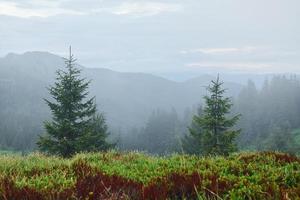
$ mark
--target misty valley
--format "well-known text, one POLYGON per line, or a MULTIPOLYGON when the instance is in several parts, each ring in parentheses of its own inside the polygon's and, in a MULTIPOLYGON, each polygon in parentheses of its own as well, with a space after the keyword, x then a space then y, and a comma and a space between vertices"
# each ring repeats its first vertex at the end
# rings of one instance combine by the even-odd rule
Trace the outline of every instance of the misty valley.
MULTIPOLYGON (((193 115, 201 114, 203 105, 203 96, 207 94, 206 88, 215 77, 211 75, 205 75, 182 82, 176 82, 148 74, 138 73, 122 73, 104 69, 94 69, 81 66, 82 72, 82 77, 92 81, 89 90, 90 96, 94 96, 99 112, 103 113, 108 125, 110 134, 109 140, 115 143, 117 148, 121 150, 138 150, 161 155, 182 152, 182 140, 188 133, 188 129, 192 124, 193 115)), ((279 151, 294 153, 299 152, 300 140, 300 105, 300 88, 298 76, 290 74, 284 75, 244 75, 242 82, 239 78, 240 74, 220 76, 226 90, 226 96, 231 98, 233 105, 231 114, 242 114, 236 126, 242 130, 236 140, 240 150, 279 151)), ((64 67, 64 62, 61 57, 43 52, 29 52, 21 55, 10 54, 0 60, 0 83, 1 96, 0 100, 1 112, 0 130, 1 136, 0 144, 2 150, 15 151, 26 153, 37 149, 36 142, 39 136, 45 132, 43 125, 44 121, 51 119, 51 112, 44 100, 50 97, 47 89, 55 80, 55 71, 64 67)))
POLYGON ((249 75, 247 81, 241 81, 233 75, 224 77, 224 83, 221 75, 214 76, 206 75, 182 82, 171 81, 154 75, 138 73, 122 73, 104 69, 90 69, 77 64, 70 47, 70 53, 68 59, 44 52, 29 52, 21 55, 10 54, 0 60, 1 117, 0 128, 1 138, 0 173, 0 193, 4 199, 216 199, 297 199, 300 195, 300 158, 298 157, 300 150, 300 107, 298 103, 300 99, 300 81, 297 75, 249 75), (269 175, 264 174, 267 168, 269 175))
POLYGON ((300 200, 300 0, 92 0, 0 0, 0 200, 300 200))

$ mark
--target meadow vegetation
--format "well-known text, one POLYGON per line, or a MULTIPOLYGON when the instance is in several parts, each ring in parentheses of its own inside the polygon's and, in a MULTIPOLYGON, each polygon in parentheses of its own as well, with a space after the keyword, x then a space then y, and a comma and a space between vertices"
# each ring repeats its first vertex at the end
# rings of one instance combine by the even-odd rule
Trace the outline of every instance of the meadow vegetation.
POLYGON ((31 154, 26 156, 16 155, 0 155, 0 199, 6 200, 23 199, 125 199, 300 199, 300 158, 288 154, 269 152, 233 154, 227 157, 218 156, 202 157, 176 154, 164 157, 158 157, 136 152, 123 153, 112 151, 105 153, 83 153, 67 159, 39 154, 31 154))

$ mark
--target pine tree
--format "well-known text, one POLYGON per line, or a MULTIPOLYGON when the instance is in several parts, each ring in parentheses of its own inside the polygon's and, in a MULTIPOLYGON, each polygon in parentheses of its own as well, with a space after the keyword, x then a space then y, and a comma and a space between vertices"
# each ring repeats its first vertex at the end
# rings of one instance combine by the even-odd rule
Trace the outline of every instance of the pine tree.
POLYGON ((211 84, 208 88, 209 95, 204 96, 205 104, 202 115, 195 115, 193 118, 193 126, 189 128, 190 137, 197 141, 194 145, 198 143, 196 152, 200 151, 202 155, 228 155, 232 152, 236 151, 237 147, 235 143, 235 138, 240 132, 240 130, 232 130, 233 127, 239 119, 240 115, 237 115, 232 117, 228 117, 232 104, 230 98, 224 97, 225 89, 222 89, 223 82, 219 82, 219 76, 216 81, 211 81, 212 85, 211 84))
POLYGON ((79 149, 81 149, 81 151, 90 152, 95 152, 109 149, 114 147, 116 145, 106 142, 107 137, 109 136, 108 127, 106 124, 103 114, 95 114, 92 118, 91 123, 86 132, 79 139, 79 149))
POLYGON ((104 118, 97 116, 96 111, 95 97, 88 98, 89 92, 87 92, 90 82, 85 79, 80 78, 81 70, 76 67, 76 60, 71 52, 71 46, 70 49, 70 54, 68 59, 65 59, 66 71, 58 70, 57 72, 56 83, 48 89, 54 101, 44 99, 50 108, 53 116, 51 121, 46 121, 44 124, 46 131, 46 136, 40 136, 38 143, 37 143, 40 150, 51 154, 55 154, 67 157, 71 156, 77 152, 96 150, 103 150, 107 149, 109 145, 104 141, 107 136, 107 129, 104 118))

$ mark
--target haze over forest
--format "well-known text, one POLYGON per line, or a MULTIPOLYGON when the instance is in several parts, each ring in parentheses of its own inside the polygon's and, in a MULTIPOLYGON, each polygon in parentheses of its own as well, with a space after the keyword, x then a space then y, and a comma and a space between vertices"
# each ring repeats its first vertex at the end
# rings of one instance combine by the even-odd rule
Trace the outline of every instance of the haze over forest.
POLYGON ((174 199, 180 200, 241 199, 270 199, 281 200, 300 199, 300 0, 0 0, 0 200, 33 199, 37 200, 62 199, 108 200, 131 199, 135 200, 174 199))
MULTIPOLYGON (((192 117, 203 103, 202 97, 207 94, 206 88, 215 77, 211 75, 204 74, 196 78, 178 82, 153 75, 144 73, 130 73, 118 72, 103 68, 87 68, 80 66, 82 70, 82 76, 92 81, 89 91, 91 96, 95 96, 99 111, 104 113, 108 123, 111 134, 111 140, 117 142, 120 149, 136 149, 147 150, 154 153, 172 152, 180 150, 180 139, 188 132, 188 128, 191 124, 192 117), (163 141, 173 146, 169 147, 162 144, 157 147, 146 148, 147 144, 156 142, 163 141), (146 139, 144 135, 148 135, 151 137, 146 139)), ((36 149, 36 140, 43 132, 43 121, 50 119, 50 111, 43 98, 50 98, 47 88, 55 82, 55 71, 63 68, 64 62, 61 57, 45 52, 28 52, 20 55, 11 53, 0 59, 0 86, 1 96, 0 100, 1 112, 1 146, 5 149, 28 151, 36 149)), ((284 129, 283 133, 294 130, 295 138, 299 141, 299 135, 297 129, 300 109, 298 105, 299 96, 297 92, 300 87, 298 77, 294 75, 261 75, 245 74, 241 75, 223 74, 221 79, 225 81, 226 94, 234 101, 233 112, 242 113, 242 117, 238 125, 244 129, 239 144, 247 143, 247 148, 262 148, 258 146, 253 147, 246 141, 252 138, 253 145, 259 145, 256 141, 260 139, 261 134, 270 135, 273 129, 277 128, 284 129)))

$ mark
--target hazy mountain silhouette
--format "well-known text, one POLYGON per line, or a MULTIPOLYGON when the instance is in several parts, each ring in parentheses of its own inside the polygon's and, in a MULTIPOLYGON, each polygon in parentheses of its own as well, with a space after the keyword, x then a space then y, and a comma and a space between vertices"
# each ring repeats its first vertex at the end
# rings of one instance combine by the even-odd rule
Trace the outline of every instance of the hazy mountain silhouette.
MULTIPOLYGON (((181 82, 171 81, 154 75, 142 73, 122 73, 102 68, 89 68, 81 67, 83 76, 92 81, 90 90, 90 94, 96 97, 99 111, 104 112, 110 126, 115 130, 128 127, 143 125, 150 114, 155 109, 168 109, 175 108, 180 115, 186 108, 199 104, 205 92, 205 88, 214 77, 207 75, 181 82)), ((56 76, 55 71, 64 67, 64 61, 61 57, 45 52, 28 52, 20 55, 11 53, 5 57, 0 59, 0 116, 5 116, 3 119, 8 129, 16 123, 26 121, 32 126, 42 131, 42 122, 50 117, 50 112, 42 98, 49 98, 47 87, 54 82, 56 76)), ((228 88, 229 95, 235 96, 241 90, 241 85, 236 83, 226 82, 225 86, 228 88)), ((21 136, 23 130, 17 130, 21 136)), ((39 133, 32 133, 38 136, 39 133)))

